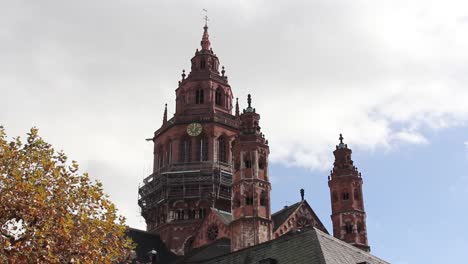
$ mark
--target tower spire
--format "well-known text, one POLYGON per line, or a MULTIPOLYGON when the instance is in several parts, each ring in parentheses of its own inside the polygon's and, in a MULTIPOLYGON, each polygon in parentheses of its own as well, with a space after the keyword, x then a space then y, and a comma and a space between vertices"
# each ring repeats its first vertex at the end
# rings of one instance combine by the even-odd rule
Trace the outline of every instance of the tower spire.
POLYGON ((207 14, 207 10, 205 9, 202 10, 205 12, 204 21, 205 19, 204 32, 202 38, 201 44, 202 50, 209 50, 211 45, 209 39, 208 28, 208 24, 207 24, 209 20, 207 14))
POLYGON ((236 117, 239 117, 239 113, 240 115, 239 111, 239 107, 238 98, 236 98, 236 106, 235 113, 236 117))
POLYGON ((164 125, 167 121, 167 104, 166 102, 165 107, 163 118, 163 123, 164 125))

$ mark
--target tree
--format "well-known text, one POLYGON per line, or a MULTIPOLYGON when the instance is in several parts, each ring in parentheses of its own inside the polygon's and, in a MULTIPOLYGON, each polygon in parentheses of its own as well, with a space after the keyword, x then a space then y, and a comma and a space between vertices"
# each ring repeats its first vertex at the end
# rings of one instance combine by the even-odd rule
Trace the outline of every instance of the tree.
POLYGON ((133 246, 131 240, 125 237, 125 218, 117 216, 115 206, 103 192, 102 184, 98 182, 92 182, 87 174, 78 174, 78 165, 75 161, 67 162, 67 156, 62 152, 57 152, 39 136, 37 128, 32 128, 28 134, 26 143, 22 143, 20 137, 7 141, 4 129, 0 125, 0 263, 112 263, 123 261, 130 253, 133 246))

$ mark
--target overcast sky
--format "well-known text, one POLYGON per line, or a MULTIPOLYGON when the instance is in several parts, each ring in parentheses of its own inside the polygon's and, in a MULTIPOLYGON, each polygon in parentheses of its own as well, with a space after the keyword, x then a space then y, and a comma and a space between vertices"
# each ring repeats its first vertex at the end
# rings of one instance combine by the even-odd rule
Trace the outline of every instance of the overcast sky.
POLYGON ((208 9, 210 37, 213 49, 226 69, 234 94, 245 108, 247 94, 252 93, 254 107, 262 115, 261 126, 270 142, 271 151, 274 210, 299 199, 296 189, 304 185, 315 193, 307 198, 331 232, 327 177, 332 161, 332 152, 341 132, 355 154, 355 161, 364 176, 370 241, 374 254, 394 263, 442 263, 439 259, 427 256, 427 252, 440 252, 443 262, 462 263, 468 246, 466 224, 461 223, 467 216, 468 170, 468 1, 292 1, 185 1, 127 0, 75 1, 49 0, 12 1, 0 0, 0 122, 11 136, 24 135, 30 127, 37 126, 45 139, 80 163, 82 169, 103 182, 105 188, 131 226, 145 228, 136 203, 138 186, 151 170, 152 144, 145 142, 161 124, 164 103, 168 102, 169 114, 174 114, 175 91, 182 69, 190 69, 190 60, 199 44, 203 28, 202 8, 208 9), (420 234, 444 229, 451 225, 455 230, 425 237, 420 234), (402 217, 402 211, 408 214, 408 221, 388 220, 393 214, 402 217), (435 193, 439 196, 413 204, 407 202, 435 193), (396 186, 392 198, 381 194, 390 186, 396 186), (408 246, 395 244, 411 241, 408 246), (420 213, 413 207, 424 208, 420 213))

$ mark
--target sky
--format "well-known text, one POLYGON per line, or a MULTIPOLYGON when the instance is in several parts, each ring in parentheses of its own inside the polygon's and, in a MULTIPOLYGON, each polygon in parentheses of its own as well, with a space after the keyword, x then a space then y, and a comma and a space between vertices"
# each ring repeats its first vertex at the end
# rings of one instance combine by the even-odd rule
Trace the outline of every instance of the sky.
POLYGON ((175 109, 175 90, 183 69, 190 70, 190 59, 201 41, 203 22, 203 8, 208 9, 210 41, 215 52, 224 66, 235 96, 240 98, 241 108, 246 107, 246 95, 251 92, 254 106, 261 115, 261 127, 270 143, 270 175, 272 183, 272 206, 274 211, 300 200, 299 189, 304 187, 307 199, 327 228, 331 231, 329 191, 326 183, 339 133, 343 133, 345 141, 353 151, 353 160, 363 175, 369 242, 373 254, 393 263, 464 263, 468 257, 468 234, 464 220, 468 217, 466 201, 468 188, 468 1, 344 1, 326 0, 304 1, 164 1, 147 0, 13 1, 0 0, 0 121, 9 136, 24 136, 32 126, 38 127, 42 136, 58 150, 62 149, 95 179, 102 181, 105 189, 131 227, 146 228, 137 205, 137 188, 152 169, 152 145, 146 141, 161 124, 164 106, 167 102, 171 117, 175 109))

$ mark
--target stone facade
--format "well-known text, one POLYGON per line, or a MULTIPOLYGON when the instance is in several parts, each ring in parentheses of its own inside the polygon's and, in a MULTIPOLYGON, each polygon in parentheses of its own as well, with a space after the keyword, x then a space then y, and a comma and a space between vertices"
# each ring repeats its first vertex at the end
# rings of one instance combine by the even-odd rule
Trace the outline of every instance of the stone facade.
POLYGON ((232 190, 232 209, 233 221, 231 224, 231 250, 234 251, 268 241, 272 239, 272 224, 270 208, 270 194, 271 186, 268 177, 268 160, 269 150, 268 143, 261 131, 259 123, 260 116, 251 105, 251 98, 249 94, 248 99, 248 106, 240 117, 241 123, 239 136, 233 141, 234 171, 232 190))

